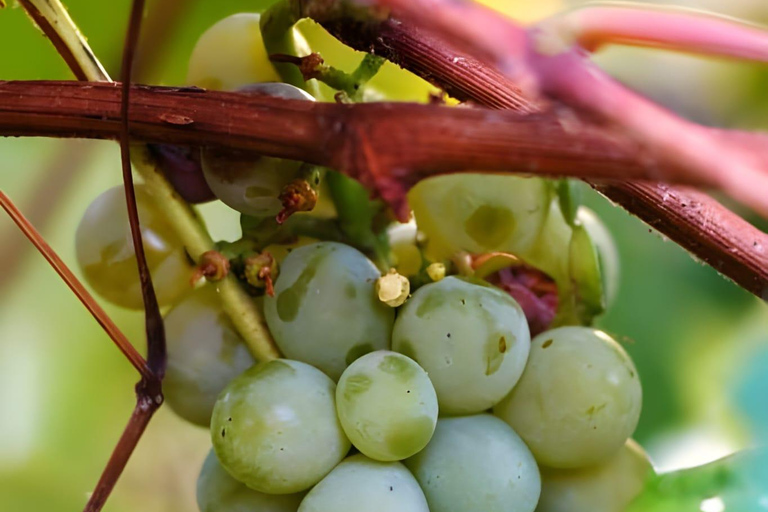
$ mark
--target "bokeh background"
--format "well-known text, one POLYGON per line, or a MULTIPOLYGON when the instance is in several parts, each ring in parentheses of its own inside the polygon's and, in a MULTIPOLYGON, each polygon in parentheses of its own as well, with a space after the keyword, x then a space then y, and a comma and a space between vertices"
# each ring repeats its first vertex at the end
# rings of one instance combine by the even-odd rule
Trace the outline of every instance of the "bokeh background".
MULTIPOLYGON (((621 258, 622 274, 618 298, 598 324, 622 340, 638 366, 644 385, 644 410, 636 436, 661 470, 691 466, 758 442, 768 431, 768 307, 592 191, 585 191, 587 204, 599 213, 615 237, 621 258)), ((5 217, 0 215, 0 512, 81 510, 133 408, 135 373, 68 289, 5 217)), ((12 197, 64 259, 74 265, 74 230, 86 206, 103 190, 120 182, 119 153, 115 143, 90 141, 0 138, 0 188, 12 197)), ((728 62, 633 49, 610 48, 597 59, 616 76, 690 118, 712 125, 765 128, 768 123, 768 68, 753 64, 728 62)), ((168 408, 160 408, 104 510, 195 512, 194 483, 209 444, 207 431, 182 422, 168 408)), ((231 13, 264 9, 270 0, 230 0, 223 2, 188 0, 149 0, 138 66, 140 82, 183 85, 188 57, 197 37, 213 22, 231 13)), ((13 2, 0 13, 0 79, 72 79, 71 74, 48 42, 13 2)), ((65 4, 112 75, 116 76, 129 5, 128 0, 69 0, 65 4)), ((768 3, 763 0, 689 0, 678 3, 768 24, 768 3)), ((533 21, 576 3, 557 0, 487 0, 489 4, 520 20, 533 21)), ((376 81, 407 99, 424 101, 428 86, 392 68, 376 81)), ((202 208, 212 233, 221 240, 238 238, 237 216, 223 206, 209 205, 202 208)), ((349 67, 359 57, 316 31, 309 35, 331 63, 349 67)), ((104 304, 108 311, 136 345, 143 346, 141 315, 104 304)), ((748 217, 765 229, 764 221, 748 217)))

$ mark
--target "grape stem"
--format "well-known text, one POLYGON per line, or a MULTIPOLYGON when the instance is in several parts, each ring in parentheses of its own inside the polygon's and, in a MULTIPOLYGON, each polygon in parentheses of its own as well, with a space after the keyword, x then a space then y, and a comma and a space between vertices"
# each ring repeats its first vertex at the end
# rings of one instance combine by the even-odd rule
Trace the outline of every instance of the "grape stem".
POLYGON ((357 69, 352 73, 347 73, 325 63, 324 59, 317 52, 304 57, 295 57, 290 55, 280 54, 271 55, 270 59, 274 62, 285 62, 297 66, 305 81, 315 79, 345 94, 351 102, 359 102, 363 100, 364 85, 375 76, 385 61, 383 58, 370 54, 366 54, 357 69))

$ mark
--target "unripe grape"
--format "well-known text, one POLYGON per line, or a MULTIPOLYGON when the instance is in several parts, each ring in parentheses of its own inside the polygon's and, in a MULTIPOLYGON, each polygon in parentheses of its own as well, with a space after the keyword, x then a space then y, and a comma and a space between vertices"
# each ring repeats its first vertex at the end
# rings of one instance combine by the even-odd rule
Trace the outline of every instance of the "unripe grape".
POLYGON ((413 473, 424 491, 431 512, 534 512, 541 488, 539 471, 532 454, 517 434, 504 422, 487 413, 478 415, 439 419, 433 438, 425 449, 403 462, 413 473))
MULTIPOLYGON (((106 190, 89 205, 76 231, 76 250, 77 260, 87 283, 102 297, 117 305, 132 309, 142 309, 143 303, 137 265, 129 223, 123 187, 119 186, 106 190)), ((193 272, 182 243, 154 205, 148 192, 143 185, 136 185, 135 192, 144 249, 158 301, 161 306, 169 305, 191 290, 189 280, 193 272)))
MULTIPOLYGON (((256 217, 276 216, 282 209, 283 205, 279 197, 285 186, 297 177, 303 164, 297 161, 256 155, 250 153, 214 147, 205 147, 202 151, 201 163, 206 182, 218 199, 239 212, 256 217)), ((251 94, 262 94, 296 100, 314 101, 313 97, 301 89, 286 83, 260 83, 247 86, 243 90, 251 94)))
POLYGON ((394 314, 393 309, 377 300, 374 285, 380 274, 372 262, 354 248, 335 242, 322 242, 293 249, 282 264, 275 285, 274 297, 266 296, 264 302, 265 318, 277 345, 286 357, 314 365, 335 380, 339 378, 346 367, 357 358, 369 352, 389 348, 394 314))
POLYGON ((218 460, 231 475, 253 489, 270 494, 288 494, 303 491, 315 485, 345 457, 350 446, 336 415, 334 382, 316 368, 297 361, 278 359, 256 365, 233 380, 221 393, 214 408, 211 423, 212 441, 218 460))
POLYGON ((598 330, 585 327, 562 327, 541 333, 532 340, 528 364, 518 384, 506 398, 494 408, 494 413, 512 426, 526 442, 540 464, 556 468, 579 468, 602 462, 613 456, 633 433, 641 411, 642 393, 637 371, 629 356, 619 344, 606 334, 598 330))
POLYGON ((578 469, 563 469, 541 468, 542 492, 536 512, 623 512, 627 506, 642 490, 645 484, 653 474, 653 469, 648 457, 639 445, 630 439, 612 457, 600 464, 578 469))
POLYGON ((506 293, 494 287, 471 283, 456 277, 447 277, 439 281, 420 287, 400 310, 393 332, 392 349, 412 358, 427 371, 437 393, 441 414, 470 414, 487 410, 504 398, 518 381, 527 361, 530 344, 530 335, 524 314, 515 300, 506 293))
POLYGON ((550 192, 544 180, 511 176, 460 174, 452 174, 429 178, 418 183, 408 194, 408 201, 413 211, 419 228, 427 237, 427 253, 431 260, 438 261, 452 257, 456 252, 465 251, 477 254, 496 251, 501 251, 521 254, 527 251, 536 241, 547 215, 550 202, 550 192))
POLYGON ((303 493, 279 495, 262 493, 249 488, 229 475, 221 466, 212 449, 206 458, 198 478, 196 495, 199 512, 296 512, 303 497, 303 493))
POLYGON ((164 395, 169 406, 184 419, 201 426, 209 427, 213 408, 219 394, 229 382, 254 364, 253 358, 221 306, 215 290, 211 285, 196 291, 173 308, 164 318, 167 349, 167 367, 163 385, 164 395))
POLYGON ((309 492, 300 505, 298 512, 430 512, 424 494, 411 473, 400 462, 382 462, 371 460, 359 454, 346 459, 309 492))
POLYGON ((375 460, 388 461, 400 460, 412 456, 426 446, 434 431, 438 414, 438 405, 435 390, 426 372, 413 360, 399 353, 387 351, 377 351, 361 357, 351 364, 340 377, 336 392, 336 402, 338 415, 345 432, 353 445, 365 455, 375 460))
POLYGON ((263 41, 260 25, 260 13, 238 13, 222 19, 206 30, 198 40, 190 57, 187 78, 188 84, 215 90, 232 90, 251 83, 262 82, 279 81, 280 77, 270 60, 263 41))

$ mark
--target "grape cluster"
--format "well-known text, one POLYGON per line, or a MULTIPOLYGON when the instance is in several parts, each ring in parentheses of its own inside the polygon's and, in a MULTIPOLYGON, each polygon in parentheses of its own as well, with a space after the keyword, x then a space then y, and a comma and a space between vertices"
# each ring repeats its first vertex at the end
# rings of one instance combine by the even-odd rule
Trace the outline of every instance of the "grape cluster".
MULTIPOLYGON (((210 429, 212 447, 198 479, 197 498, 201 512, 621 512, 641 488, 652 469, 645 454, 631 439, 640 415, 642 393, 638 373, 628 354, 611 336, 590 326, 615 293, 616 255, 608 231, 590 211, 572 207, 568 192, 546 180, 506 176, 452 175, 422 181, 408 195, 414 216, 406 225, 373 214, 368 197, 351 201, 337 188, 333 204, 355 212, 303 213, 304 225, 277 222, 289 184, 306 180, 314 195, 320 187, 319 176, 298 162, 233 153, 212 147, 201 149, 205 178, 218 199, 242 213, 243 243, 222 246, 242 284, 251 292, 284 359, 255 362, 222 309, 213 284, 193 290, 189 283, 192 272, 183 249, 153 209, 150 193, 139 185, 137 195, 150 267, 163 305, 174 305, 165 315, 169 361, 164 389, 170 407, 187 421, 210 429), (386 282, 400 293, 383 294, 386 282), (388 247, 383 261, 379 249, 383 239, 388 247)), ((257 15, 243 14, 221 20, 200 39, 190 62, 189 80, 196 85, 314 101, 313 96, 283 82, 267 57, 257 15), (213 50, 224 47, 247 47, 248 51, 235 54, 213 50)), ((130 308, 141 304, 123 199, 112 189, 90 206, 78 231, 78 256, 86 279, 103 297, 130 308)))
MULTIPOLYGON (((358 250, 336 242, 319 242, 291 251, 283 262, 273 297, 264 298, 265 318, 280 349, 288 358, 259 363, 233 379, 220 393, 210 419, 213 452, 205 466, 198 486, 201 510, 229 511, 272 495, 292 495, 281 510, 328 512, 370 510, 429 510, 433 512, 591 510, 594 504, 609 503, 599 510, 620 511, 636 493, 650 470, 646 457, 630 439, 639 418, 642 391, 636 369, 626 352, 607 334, 589 327, 574 326, 549 329, 531 340, 526 318, 516 300, 483 280, 452 276, 421 286, 396 312, 375 299, 374 283, 380 275, 371 262, 358 250), (240 481, 237 494, 231 490, 240 481)), ((212 361, 210 372, 221 372, 212 361)))

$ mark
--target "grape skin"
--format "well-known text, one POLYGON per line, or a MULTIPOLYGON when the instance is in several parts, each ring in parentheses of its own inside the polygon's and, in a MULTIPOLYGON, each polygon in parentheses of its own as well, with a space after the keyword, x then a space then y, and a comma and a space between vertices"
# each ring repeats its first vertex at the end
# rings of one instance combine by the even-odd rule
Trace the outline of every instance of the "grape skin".
MULTIPOLYGON (((131 309, 143 309, 143 303, 137 265, 127 212, 123 186, 107 189, 90 204, 78 226, 75 237, 77 260, 86 281, 98 295, 116 305, 131 309)), ((192 270, 182 243, 154 205, 147 189, 142 185, 136 185, 135 192, 145 254, 159 304, 164 307, 171 304, 192 290, 189 281, 192 270)))
POLYGON ((518 384, 506 398, 494 408, 494 413, 512 426, 526 442, 540 464, 556 468, 578 468, 602 462, 613 456, 633 433, 640 415, 642 392, 636 368, 623 348, 605 333, 595 329, 584 327, 563 327, 541 333, 532 340, 529 362, 518 384))
POLYGON ((205 460, 198 478, 196 493, 198 507, 201 512, 296 512, 303 497, 303 493, 280 495, 265 494, 249 488, 229 475, 220 464, 213 450, 211 450, 205 460))
POLYGON ((314 488, 306 495, 299 508, 300 512, 430 512, 423 492, 411 473, 400 462, 385 462, 375 461, 358 454, 344 460, 314 488))
MULTIPOLYGON (((203 147, 201 154, 201 163, 204 177, 208 185, 217 198, 235 210, 254 217, 267 217, 276 215, 284 208, 279 197, 285 186, 299 175, 303 162, 256 155, 250 153, 212 147, 203 147)), ((260 94, 297 100, 314 101, 313 97, 306 92, 292 85, 284 83, 257 83, 239 89, 250 94, 260 94)))
POLYGON ((500 251, 522 254, 528 251, 536 241, 547 217, 550 193, 545 180, 510 176, 479 175, 462 173, 434 177, 420 181, 408 193, 408 202, 413 210, 419 229, 427 235, 427 255, 432 262, 448 259, 458 252, 482 253, 500 251))
MULTIPOLYGON (((263 42, 260 26, 260 13, 238 13, 222 19, 206 30, 198 40, 191 54, 188 66, 187 83, 199 87, 216 90, 234 90, 239 87, 256 82, 280 82, 280 77, 270 60, 263 42)), ((298 35, 294 30, 294 37, 298 35)))
POLYGON ((437 396, 426 372, 413 360, 396 352, 378 351, 363 356, 355 361, 344 371, 337 386, 336 397, 337 411, 343 428, 353 445, 369 458, 382 461, 400 460, 412 456, 426 446, 434 431, 438 414, 437 396))
POLYGON ((265 318, 279 348, 286 357, 314 365, 336 381, 349 364, 367 352, 389 349, 394 314, 394 310, 377 300, 374 288, 375 282, 380 276, 379 271, 364 255, 352 247, 332 242, 320 242, 295 249, 284 260, 275 284, 275 297, 266 296, 264 302, 265 318))
POLYGON ((190 295, 168 312, 164 319, 167 351, 167 367, 163 385, 164 396, 169 406, 181 417, 195 424, 209 428, 213 408, 219 394, 229 382, 254 364, 254 360, 230 320, 221 307, 215 289, 211 286, 206 286, 190 295))
POLYGON ((436 390, 441 414, 471 414, 489 409, 507 395, 521 376, 527 360, 530 346, 530 336, 525 317, 519 305, 507 294, 493 287, 476 284, 452 276, 419 288, 399 312, 393 331, 393 349, 412 358, 426 370, 436 390))
POLYGON ((542 486, 541 496, 536 512, 623 512, 627 506, 642 490, 645 484, 652 476, 654 472, 648 457, 639 445, 630 438, 614 456, 600 464, 579 469, 561 469, 541 468, 542 486))
POLYGON ((516 433, 504 422, 489 414, 482 414, 472 416, 441 418, 431 441, 424 450, 403 462, 413 473, 424 491, 431 512, 534 512, 539 496, 541 487, 539 471, 531 452, 516 433))
POLYGON ((211 423, 211 437, 216 454, 223 467, 235 478, 253 489, 270 494, 288 494, 303 491, 316 484, 342 460, 351 446, 343 431, 336 415, 334 382, 316 368, 297 361, 279 359, 255 365, 232 381, 222 392, 214 408, 211 423))

